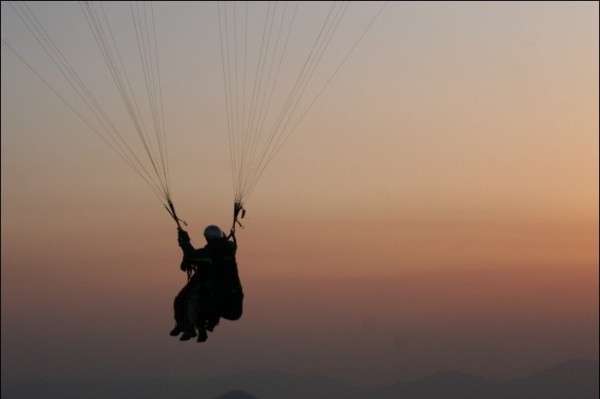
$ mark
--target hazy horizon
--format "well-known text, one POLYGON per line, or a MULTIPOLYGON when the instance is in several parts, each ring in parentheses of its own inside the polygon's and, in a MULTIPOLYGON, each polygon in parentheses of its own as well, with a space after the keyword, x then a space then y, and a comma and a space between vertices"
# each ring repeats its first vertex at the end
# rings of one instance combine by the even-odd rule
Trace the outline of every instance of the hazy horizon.
MULTIPOLYGON (((187 278, 181 270, 175 223, 142 180, 3 43, 2 48, 2 224, 2 380, 13 380, 32 375, 50 379, 129 378, 195 379, 254 369, 274 369, 292 373, 318 373, 368 386, 421 377, 437 371, 456 370, 498 380, 514 378, 575 358, 598 360, 599 50, 598 2, 389 2, 261 177, 246 205, 245 227, 238 229, 240 274, 246 296, 242 320, 221 323, 205 343, 179 342, 167 334, 173 326, 172 300, 187 278)), ((155 8, 172 197, 195 246, 203 246, 202 231, 207 224, 230 227, 233 199, 217 8, 213 2, 156 2, 155 8)), ((125 114, 77 3, 27 2, 88 84, 113 114, 115 123, 127 126, 125 114)), ((2 38, 71 100, 77 100, 7 2, 2 2, 2 38)), ((326 54, 340 58, 383 3, 352 1, 341 26, 340 42, 333 41, 326 54)), ((130 26, 125 2, 105 4, 118 39, 128 38, 130 26)), ((124 57, 135 55, 136 48, 124 41, 124 57)), ((321 4, 301 3, 308 15, 321 4)), ((315 33, 310 23, 299 31, 315 33)), ((315 74, 324 82, 329 74, 315 74)))

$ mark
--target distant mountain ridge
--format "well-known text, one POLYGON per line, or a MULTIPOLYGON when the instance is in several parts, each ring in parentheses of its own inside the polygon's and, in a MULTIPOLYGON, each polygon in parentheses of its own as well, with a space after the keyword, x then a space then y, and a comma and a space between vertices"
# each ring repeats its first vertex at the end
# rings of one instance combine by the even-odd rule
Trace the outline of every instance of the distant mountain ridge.
POLYGON ((81 383, 61 383, 46 381, 32 381, 12 384, 4 381, 2 385, 2 398, 7 399, 145 399, 363 399, 580 399, 599 399, 599 362, 588 360, 573 360, 534 374, 503 383, 496 383, 482 377, 456 372, 438 373, 416 381, 395 383, 374 389, 356 387, 338 380, 315 374, 296 375, 270 370, 260 370, 197 382, 178 382, 158 380, 107 381, 93 381, 81 383))
POLYGON ((235 390, 233 391, 227 392, 227 393, 216 398, 214 399, 260 399, 258 398, 242 391, 235 390))

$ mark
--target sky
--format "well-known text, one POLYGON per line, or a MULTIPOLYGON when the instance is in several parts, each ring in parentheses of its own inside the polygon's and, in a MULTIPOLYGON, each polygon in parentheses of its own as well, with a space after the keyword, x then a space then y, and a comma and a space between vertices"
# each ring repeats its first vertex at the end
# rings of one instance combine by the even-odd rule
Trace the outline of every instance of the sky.
MULTIPOLYGON (((9 381, 36 377, 70 381, 103 378, 138 378, 199 379, 256 369, 274 369, 296 373, 320 373, 365 387, 422 377, 437 371, 458 370, 500 380, 522 376, 573 358, 598 359, 599 27, 597 2, 389 2, 370 28, 366 28, 384 3, 353 1, 308 92, 324 89, 262 175, 246 204, 247 215, 238 231, 238 265, 246 297, 244 315, 238 322, 223 321, 204 344, 178 342, 167 334, 173 326, 172 300, 187 279, 179 269, 180 257, 175 224, 146 183, 7 47, 6 43, 68 100, 79 104, 7 2, 2 2, 2 131, 1 142, 2 380, 9 381), (354 43, 355 47, 339 70, 331 75, 354 43)), ((154 7, 169 162, 171 197, 196 246, 203 246, 202 231, 207 224, 230 227, 233 195, 217 5, 211 2, 158 2, 154 7)), ((30 7, 88 85, 111 112, 111 118, 127 130, 122 105, 77 3, 29 2, 30 7)), ((131 23, 121 4, 106 5, 126 61, 138 50, 128 41, 131 23)), ((299 19, 297 41, 288 50, 293 58, 310 46, 315 20, 299 19)), ((324 16, 324 9, 308 2, 305 15, 324 16)), ((253 13, 248 27, 263 29, 253 13)), ((249 53, 256 55, 260 46, 251 44, 249 53)))

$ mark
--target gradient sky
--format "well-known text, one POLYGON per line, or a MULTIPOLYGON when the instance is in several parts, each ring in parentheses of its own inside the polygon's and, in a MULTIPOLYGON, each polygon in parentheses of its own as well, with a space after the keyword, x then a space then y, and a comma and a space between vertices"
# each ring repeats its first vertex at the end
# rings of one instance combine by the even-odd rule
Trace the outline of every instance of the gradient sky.
MULTIPOLYGON (((239 322, 223 322, 205 344, 181 343, 168 336, 172 321, 172 300, 186 279, 180 268, 175 224, 142 181, 9 50, 2 44, 2 378, 9 380, 37 376, 67 380, 109 377, 203 378, 263 367, 301 373, 317 372, 366 386, 420 377, 439 370, 461 370, 501 380, 533 372, 574 357, 598 358, 598 85, 598 2, 390 2, 262 177, 247 205, 246 228, 238 231, 240 273, 246 293, 245 314, 239 322)), ((213 3, 170 2, 156 7, 174 202, 197 247, 203 244, 201 233, 206 224, 229 226, 233 201, 218 41, 217 9, 213 3)), ((76 66, 99 90, 109 84, 95 76, 101 66, 86 55, 95 48, 75 3, 29 3, 59 42, 68 48, 76 66)), ((53 72, 6 3, 2 1, 2 37, 52 80, 53 72)), ((350 40, 382 4, 354 3, 343 36, 350 40)))

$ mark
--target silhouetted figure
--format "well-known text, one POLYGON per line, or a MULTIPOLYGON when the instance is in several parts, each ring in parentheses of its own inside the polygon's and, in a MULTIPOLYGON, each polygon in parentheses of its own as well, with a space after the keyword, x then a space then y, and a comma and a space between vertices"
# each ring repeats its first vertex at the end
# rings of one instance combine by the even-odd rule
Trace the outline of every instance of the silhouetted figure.
POLYGON ((216 226, 212 225, 206 228, 204 233, 207 243, 205 247, 196 249, 191 245, 189 235, 183 229, 178 229, 178 242, 184 253, 181 269, 188 272, 188 282, 179 293, 175 299, 174 306, 176 325, 170 334, 176 336, 182 333, 181 340, 188 340, 196 336, 199 343, 207 340, 207 330, 212 332, 221 317, 230 320, 236 320, 241 317, 243 310, 243 292, 238 273, 236 258, 237 243, 233 232, 229 238, 216 226))

